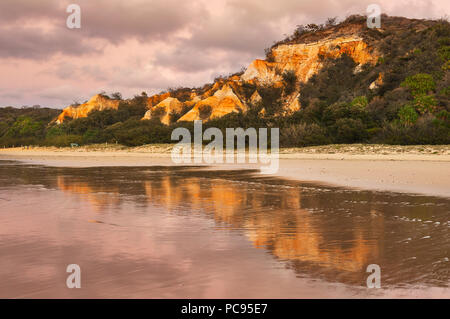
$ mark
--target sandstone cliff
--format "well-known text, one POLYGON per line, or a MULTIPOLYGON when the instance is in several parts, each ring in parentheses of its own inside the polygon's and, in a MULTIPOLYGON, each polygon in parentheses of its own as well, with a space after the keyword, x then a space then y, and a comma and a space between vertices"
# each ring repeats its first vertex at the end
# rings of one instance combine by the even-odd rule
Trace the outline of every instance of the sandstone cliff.
POLYGON ((167 125, 170 124, 170 117, 172 113, 180 113, 183 108, 183 104, 177 98, 168 97, 153 107, 150 108, 145 114, 143 119, 150 119, 156 116, 162 123, 167 125))
POLYGON ((96 110, 100 111, 108 109, 117 109, 120 102, 120 100, 113 100, 100 94, 97 94, 89 100, 89 101, 78 106, 70 106, 64 109, 61 114, 57 117, 56 121, 57 125, 62 123, 68 118, 76 119, 78 118, 87 117, 90 112, 96 110))
POLYGON ((245 81, 254 80, 264 83, 273 83, 281 80, 281 73, 288 70, 293 70, 300 82, 305 82, 322 67, 324 58, 336 58, 345 53, 353 58, 355 62, 361 65, 367 63, 375 63, 377 59, 376 55, 372 53, 362 38, 355 36, 349 36, 330 39, 323 39, 314 43, 300 44, 288 44, 278 46, 272 50, 273 62, 269 62, 265 60, 257 60, 253 61, 242 76, 241 79, 245 81))
MULTIPOLYGON (((357 63, 356 72, 366 63, 375 64, 379 55, 360 35, 361 25, 346 25, 319 32, 310 38, 305 38, 302 43, 284 43, 276 45, 269 52, 270 59, 263 60, 259 59, 254 60, 242 74, 216 80, 212 85, 188 92, 187 98, 178 99, 176 92, 169 92, 149 97, 147 103, 148 111, 142 119, 146 120, 157 117, 165 124, 170 124, 172 120, 171 114, 178 114, 179 121, 207 120, 224 116, 233 112, 246 112, 249 108, 259 104, 262 99, 258 88, 271 86, 281 88, 287 87, 282 74, 288 71, 295 73, 296 83, 307 81, 323 67, 325 61, 329 58, 337 58, 345 54, 349 56, 357 63), (253 90, 248 94, 247 94, 249 89, 253 90)), ((91 110, 117 109, 119 101, 108 99, 100 95, 96 95, 88 102, 77 107, 70 106, 63 110, 56 123, 62 123, 65 118, 74 118, 85 117, 91 110)), ((284 114, 296 111, 301 108, 299 101, 300 92, 297 83, 293 90, 284 90, 281 97, 281 108, 275 114, 284 114)), ((260 113, 262 117, 266 112, 263 108, 260 113)), ((378 85, 381 79, 372 85, 378 85)))
POLYGON ((213 96, 211 96, 197 102, 192 109, 179 119, 178 121, 187 121, 202 120, 216 118, 221 117, 227 114, 234 112, 244 112, 247 110, 247 106, 239 99, 227 83, 221 89, 216 91, 213 96), (206 107, 210 107, 206 114, 202 115, 201 109, 206 107))

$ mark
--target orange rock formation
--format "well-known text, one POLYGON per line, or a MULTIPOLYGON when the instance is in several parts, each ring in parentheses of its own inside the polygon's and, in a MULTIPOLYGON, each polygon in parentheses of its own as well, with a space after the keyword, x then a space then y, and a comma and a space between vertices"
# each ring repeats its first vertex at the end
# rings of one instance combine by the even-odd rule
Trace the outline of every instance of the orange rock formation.
POLYGON ((207 119, 210 119, 220 117, 233 112, 246 111, 247 107, 241 101, 226 83, 222 88, 214 93, 214 95, 206 98, 197 102, 193 108, 177 121, 191 121, 198 120, 202 119, 200 115, 200 108, 203 106, 211 106, 211 112, 207 119))
POLYGON ((173 113, 179 113, 182 111, 183 107, 183 103, 181 103, 178 99, 170 97, 168 97, 162 101, 146 112, 143 119, 147 119, 147 120, 152 118, 152 112, 156 111, 157 114, 159 114, 159 118, 161 122, 167 125, 170 124, 170 114, 173 113))
MULTIPOLYGON (((233 112, 244 112, 248 109, 248 105, 255 105, 262 99, 257 89, 248 100, 242 94, 242 87, 245 82, 258 86, 265 85, 272 85, 279 87, 283 85, 282 78, 283 72, 291 70, 295 72, 298 82, 306 82, 321 69, 326 58, 336 58, 344 54, 350 55, 358 65, 355 72, 364 64, 368 63, 375 64, 379 56, 357 34, 357 30, 350 30, 329 34, 325 32, 325 36, 317 42, 286 44, 275 46, 270 53, 273 58, 271 62, 258 59, 253 61, 242 75, 236 75, 216 81, 209 89, 199 94, 192 92, 188 101, 181 102, 169 93, 159 94, 149 97, 147 105, 149 110, 142 119, 150 119, 153 109, 157 114, 161 114, 160 119, 163 124, 170 124, 170 112, 179 113, 186 109, 191 109, 177 121, 192 121, 200 119, 207 120, 220 117, 233 112), (211 106, 210 116, 201 115, 200 109, 206 105, 211 106), (157 108, 163 108, 160 112, 157 108)), ((117 109, 119 101, 108 99, 100 95, 96 95, 88 102, 77 107, 70 106, 63 110, 56 123, 62 123, 66 117, 74 118, 85 117, 90 111, 110 108, 117 109)), ((298 89, 283 98, 283 107, 280 114, 290 113, 299 110, 301 106, 298 99, 301 94, 298 89)), ((378 85, 381 78, 373 86, 378 85)))
POLYGON ((100 111, 108 109, 117 109, 121 100, 113 100, 99 94, 97 94, 89 100, 89 101, 78 106, 70 106, 64 109, 61 114, 57 118, 55 123, 59 124, 63 123, 66 117, 74 119, 85 117, 87 117, 90 112, 96 110, 100 111))

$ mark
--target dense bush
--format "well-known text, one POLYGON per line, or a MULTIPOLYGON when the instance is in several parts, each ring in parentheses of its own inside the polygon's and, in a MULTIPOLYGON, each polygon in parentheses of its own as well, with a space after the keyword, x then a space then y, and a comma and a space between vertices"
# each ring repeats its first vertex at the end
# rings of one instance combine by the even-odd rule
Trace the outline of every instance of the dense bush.
POLYGON ((281 87, 272 86, 258 87, 258 91, 262 99, 259 107, 264 109, 267 116, 271 116, 275 114, 282 109, 282 103, 281 99, 283 91, 281 87))
POLYGON ((432 116, 427 116, 420 118, 413 126, 405 126, 394 123, 390 123, 383 127, 381 133, 373 140, 376 142, 380 142, 390 144, 401 144, 405 145, 412 144, 450 144, 450 129, 449 124, 432 116))
POLYGON ((199 115, 202 120, 208 119, 212 112, 212 107, 209 105, 201 105, 199 108, 199 115))
POLYGON ((297 147, 313 145, 318 145, 330 143, 331 139, 327 135, 327 131, 323 128, 316 124, 310 124, 303 123, 299 124, 296 124, 285 127, 280 133, 280 144, 286 147, 297 147))
POLYGON ((296 74, 294 70, 290 70, 283 72, 282 76, 285 87, 285 94, 289 95, 290 94, 295 90, 297 82, 297 78, 296 74))

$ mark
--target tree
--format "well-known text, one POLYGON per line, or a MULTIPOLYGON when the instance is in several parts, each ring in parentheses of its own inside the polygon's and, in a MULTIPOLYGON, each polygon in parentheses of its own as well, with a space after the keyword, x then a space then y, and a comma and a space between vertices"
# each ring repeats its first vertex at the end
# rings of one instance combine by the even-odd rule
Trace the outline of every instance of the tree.
POLYGON ((337 17, 331 17, 333 18, 328 18, 326 21, 325 25, 328 27, 336 25, 337 21, 337 17))
POLYGON ((319 25, 311 23, 312 24, 309 24, 305 26, 305 30, 309 32, 315 32, 321 30, 322 27, 319 25))
POLYGON ((33 119, 27 116, 19 116, 13 125, 9 129, 6 133, 7 136, 14 137, 35 137, 41 131, 42 127, 42 123, 34 121, 33 119))
POLYGON ((295 30, 294 31, 294 35, 293 33, 294 38, 300 37, 303 34, 307 32, 304 26, 302 25, 297 25, 295 30))
POLYGON ((122 100, 122 96, 120 92, 115 92, 111 94, 111 97, 116 100, 122 100))

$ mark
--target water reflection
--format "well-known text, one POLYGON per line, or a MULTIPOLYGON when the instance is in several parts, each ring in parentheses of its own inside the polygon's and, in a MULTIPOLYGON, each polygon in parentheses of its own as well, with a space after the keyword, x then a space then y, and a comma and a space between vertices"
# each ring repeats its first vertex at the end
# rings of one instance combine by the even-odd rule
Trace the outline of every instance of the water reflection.
MULTIPOLYGON (((3 191, 25 185, 39 185, 45 188, 61 191, 78 202, 87 203, 97 216, 88 221, 130 227, 130 221, 141 214, 151 214, 147 208, 162 208, 168 218, 183 218, 191 215, 206 217, 215 223, 207 230, 192 230, 204 233, 204 239, 207 244, 211 231, 218 232, 230 230, 243 234, 255 249, 268 252, 277 263, 292 271, 300 278, 313 278, 363 288, 367 275, 365 271, 368 264, 379 264, 382 269, 384 287, 396 287, 411 285, 448 287, 450 278, 448 257, 450 257, 450 200, 446 199, 402 194, 350 190, 257 176, 251 171, 214 171, 189 167, 152 167, 57 168, 10 164, 0 166, 0 179, 3 191), (117 211, 123 216, 117 217, 117 211)), ((163 234, 160 241, 168 240, 173 234, 163 234)), ((205 262, 211 257, 204 255, 205 262)))

